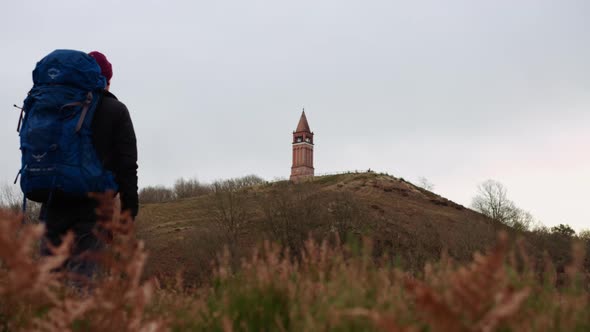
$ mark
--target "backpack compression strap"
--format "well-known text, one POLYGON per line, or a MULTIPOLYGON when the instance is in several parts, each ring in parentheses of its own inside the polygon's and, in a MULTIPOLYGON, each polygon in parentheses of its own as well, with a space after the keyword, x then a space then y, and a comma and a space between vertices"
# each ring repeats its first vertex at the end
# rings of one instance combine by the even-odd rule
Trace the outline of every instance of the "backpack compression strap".
POLYGON ((86 98, 87 99, 83 102, 76 102, 68 103, 62 106, 61 109, 68 107, 81 106, 83 106, 82 112, 78 122, 75 129, 76 134, 81 128, 83 124, 89 108, 92 102, 93 98, 92 92, 88 92, 86 98))
POLYGON ((20 107, 15 104, 13 106, 18 109, 20 110, 20 114, 19 119, 17 126, 17 132, 20 133, 20 130, 23 118, 24 110, 24 108, 20 107))
POLYGON ((82 110, 82 113, 78 122, 76 126, 76 134, 80 130, 83 124, 89 108, 92 102, 93 98, 92 92, 87 92, 87 97, 82 110))

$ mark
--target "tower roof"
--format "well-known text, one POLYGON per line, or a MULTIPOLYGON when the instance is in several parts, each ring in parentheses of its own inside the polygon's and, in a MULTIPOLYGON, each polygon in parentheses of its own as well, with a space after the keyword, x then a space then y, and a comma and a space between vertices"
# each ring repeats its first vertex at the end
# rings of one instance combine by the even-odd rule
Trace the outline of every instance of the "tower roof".
POLYGON ((303 109, 303 111, 298 124, 295 132, 311 132, 308 122, 306 118, 305 112, 303 109))

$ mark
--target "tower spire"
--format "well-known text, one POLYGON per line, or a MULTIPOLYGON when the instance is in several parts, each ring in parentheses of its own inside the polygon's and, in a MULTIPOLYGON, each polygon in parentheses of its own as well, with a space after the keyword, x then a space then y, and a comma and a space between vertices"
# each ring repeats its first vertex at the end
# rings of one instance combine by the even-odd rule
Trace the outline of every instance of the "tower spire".
POLYGON ((308 122, 306 117, 304 107, 298 124, 296 130, 296 132, 311 132, 308 122))
POLYGON ((291 169, 290 181, 298 181, 305 178, 309 178, 314 176, 313 155, 314 142, 313 138, 314 134, 310 129, 306 116, 304 107, 296 129, 293 133, 293 142, 292 146, 293 152, 293 163, 291 169))

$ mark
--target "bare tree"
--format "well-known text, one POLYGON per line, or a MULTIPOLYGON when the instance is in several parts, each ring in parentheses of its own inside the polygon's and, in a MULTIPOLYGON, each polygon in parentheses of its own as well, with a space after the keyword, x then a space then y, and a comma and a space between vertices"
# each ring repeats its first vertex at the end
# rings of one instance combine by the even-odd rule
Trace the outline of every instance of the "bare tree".
POLYGON ((245 196, 240 187, 239 182, 233 179, 218 181, 214 182, 212 186, 214 194, 214 202, 213 207, 214 217, 217 224, 223 231, 227 238, 230 248, 237 243, 239 236, 243 229, 248 217, 248 212, 246 204, 245 196))
POLYGON ((180 178, 175 182, 174 189, 174 193, 177 198, 184 198, 195 197, 205 195, 211 193, 211 186, 204 184, 200 183, 197 179, 193 178, 194 179, 188 179, 180 178))
POLYGON ((516 208, 513 218, 509 221, 508 225, 518 230, 523 231, 529 230, 533 227, 538 223, 530 212, 524 210, 520 208, 516 208))
POLYGON ((158 203, 163 202, 170 201, 176 198, 176 196, 173 190, 164 186, 150 186, 142 188, 139 192, 139 203, 158 203))
POLYGON ((265 180, 255 175, 249 175, 243 177, 225 180, 218 180, 209 186, 209 191, 213 193, 213 203, 211 206, 211 211, 216 223, 223 232, 229 245, 230 250, 234 250, 239 239, 250 216, 247 199, 246 190, 253 186, 266 183, 265 180))
POLYGON ((551 228, 551 233, 560 235, 568 237, 571 237, 575 235, 575 230, 570 226, 566 224, 560 224, 551 228))
POLYGON ((347 192, 341 192, 336 194, 335 199, 327 205, 331 216, 331 230, 337 232, 341 239, 345 239, 351 232, 355 231, 362 218, 361 206, 351 193, 347 192))
POLYGON ((424 189, 429 191, 433 191, 435 187, 436 186, 425 177, 421 177, 419 178, 418 179, 418 186, 424 189))
POLYGON ((321 223, 321 219, 319 201, 317 197, 317 191, 306 184, 295 184, 284 182, 282 183, 276 183, 273 190, 259 198, 259 202, 264 214, 265 221, 274 239, 281 242, 281 244, 289 248, 291 253, 296 254, 300 251, 304 242, 312 231, 321 223))
POLYGON ((584 230, 580 230, 580 233, 579 231, 578 236, 580 239, 590 243, 590 229, 582 229, 584 230))
POLYGON ((266 183, 266 181, 262 178, 256 175, 252 174, 253 175, 248 175, 243 177, 237 178, 233 180, 238 188, 243 188, 250 187, 266 183))
POLYGON ((533 216, 528 212, 517 207, 507 196, 507 190, 503 184, 494 180, 488 180, 478 185, 477 195, 473 198, 472 207, 481 213, 491 218, 501 222, 518 230, 527 230, 534 222, 533 216))

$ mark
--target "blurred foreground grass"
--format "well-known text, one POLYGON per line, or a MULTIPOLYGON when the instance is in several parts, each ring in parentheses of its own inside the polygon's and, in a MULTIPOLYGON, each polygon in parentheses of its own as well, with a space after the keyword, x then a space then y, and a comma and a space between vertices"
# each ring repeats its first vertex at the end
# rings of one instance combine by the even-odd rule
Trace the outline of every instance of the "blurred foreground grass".
POLYGON ((94 280, 87 280, 92 292, 78 291, 67 286, 70 275, 53 271, 65 261, 72 239, 68 236, 53 258, 36 258, 36 246, 43 233, 42 225, 21 225, 21 217, 3 211, 0 215, 0 331, 296 331, 590 331, 589 274, 583 267, 585 244, 577 242, 573 247, 572 260, 564 271, 557 271, 548 259, 542 269, 534 266, 521 244, 511 244, 505 235, 500 234, 496 246, 484 254, 475 254, 472 263, 461 265, 444 256, 436 264, 427 264, 421 273, 410 273, 390 264, 391 260, 376 258, 371 254, 372 244, 369 238, 355 246, 341 244, 335 235, 330 241, 307 241, 301 253, 295 257, 275 244, 263 243, 235 269, 228 251, 220 254, 214 265, 214 274, 206 285, 195 288, 185 287, 180 276, 175 281, 152 279, 143 281, 141 277, 147 255, 141 242, 134 237, 132 225, 126 217, 106 225, 117 234, 113 243, 100 259, 105 264, 104 273, 94 280))

